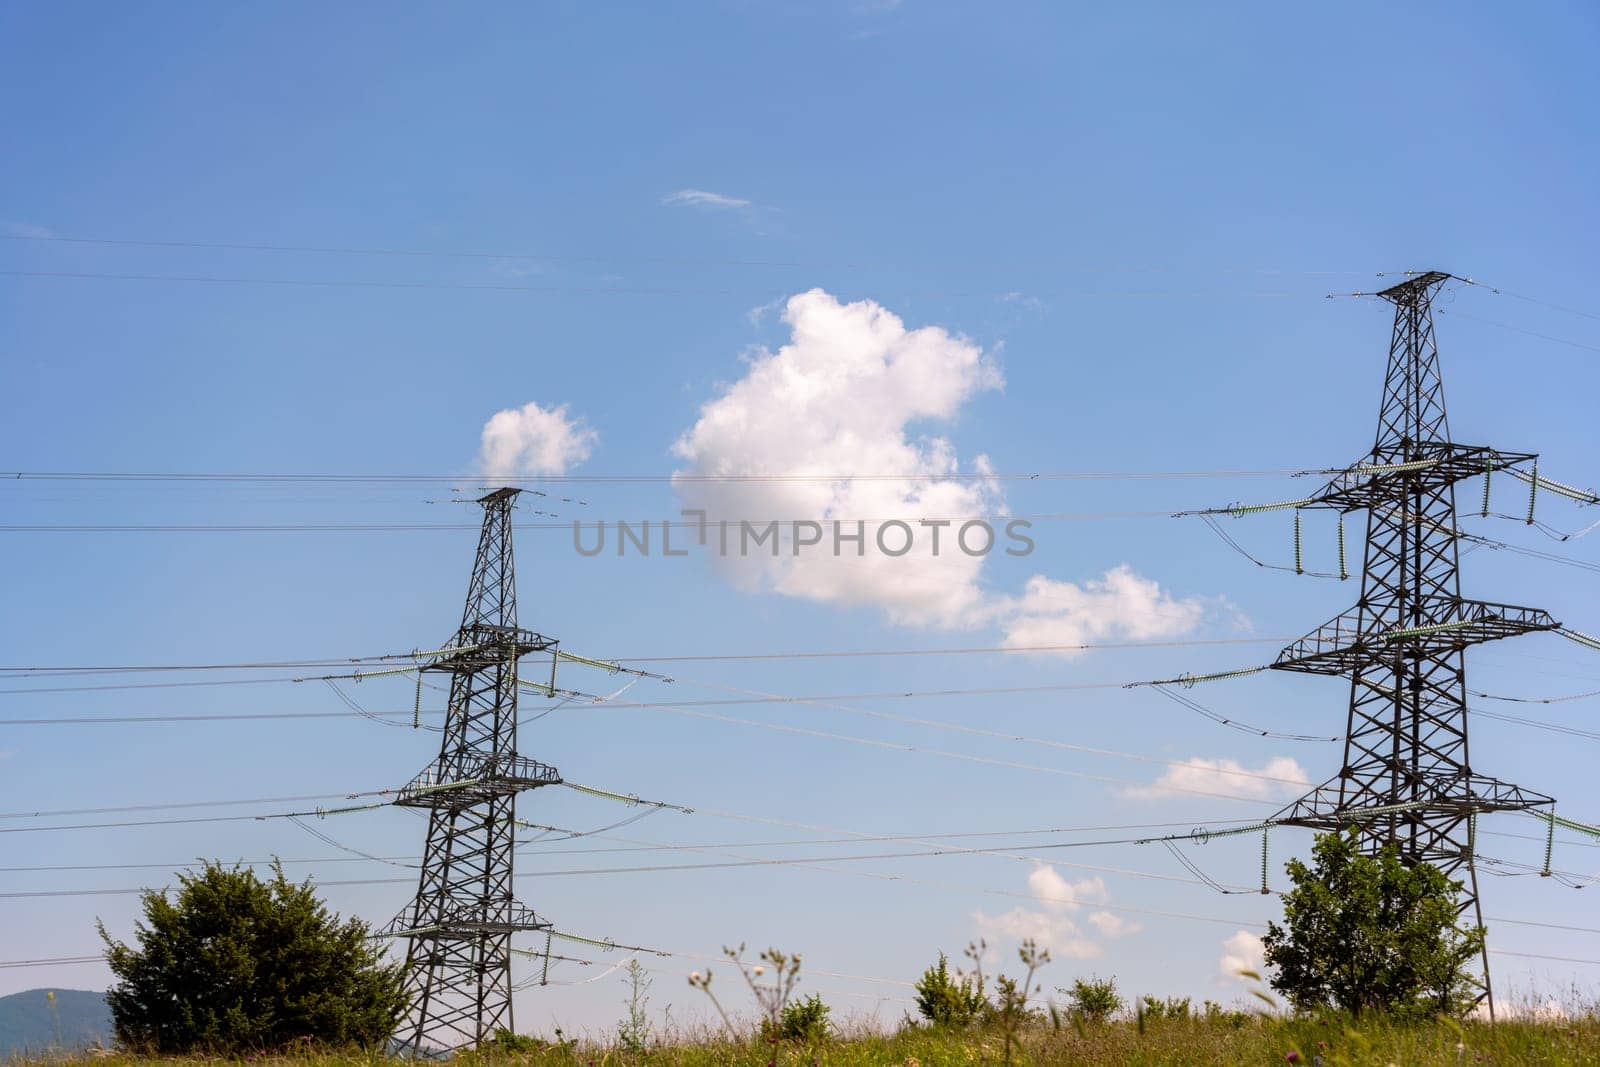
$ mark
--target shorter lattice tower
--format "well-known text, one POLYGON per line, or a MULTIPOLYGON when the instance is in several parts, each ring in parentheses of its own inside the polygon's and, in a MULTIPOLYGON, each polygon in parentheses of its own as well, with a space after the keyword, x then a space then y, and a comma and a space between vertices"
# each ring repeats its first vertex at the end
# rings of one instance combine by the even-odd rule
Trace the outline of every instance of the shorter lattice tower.
POLYGON ((513 894, 514 806, 518 792, 562 781, 554 768, 519 755, 516 748, 518 663, 528 653, 556 651, 557 641, 517 627, 511 515, 518 489, 505 488, 481 497, 484 518, 462 620, 449 649, 421 669, 450 677, 449 703, 438 760, 403 789, 395 803, 429 811, 427 840, 416 896, 384 933, 409 939, 407 981, 411 1004, 398 1038, 414 1055, 478 1044, 512 1028, 511 934, 551 928, 513 894))

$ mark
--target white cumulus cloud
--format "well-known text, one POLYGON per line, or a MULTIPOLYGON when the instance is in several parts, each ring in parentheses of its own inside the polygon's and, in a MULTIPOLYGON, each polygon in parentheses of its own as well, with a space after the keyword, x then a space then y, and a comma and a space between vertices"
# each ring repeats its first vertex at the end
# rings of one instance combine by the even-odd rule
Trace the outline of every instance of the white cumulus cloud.
POLYGON ((1018 906, 999 915, 991 916, 980 909, 973 916, 980 937, 989 941, 1017 943, 1032 939, 1039 947, 1047 949, 1055 958, 1093 959, 1103 955, 1103 947, 1083 935, 1081 929, 1070 919, 1060 914, 1018 906))
MULTIPOLYGON (((915 436, 911 424, 950 421, 969 398, 1002 384, 1001 374, 978 346, 935 326, 909 331, 898 317, 870 300, 844 304, 819 289, 790 297, 782 314, 792 339, 775 352, 760 350, 751 355, 746 375, 702 407, 698 421, 678 441, 675 450, 688 464, 675 484, 686 507, 706 510, 709 520, 842 520, 845 535, 855 532, 854 520, 983 515, 996 505, 991 488, 981 481, 951 479, 960 465, 951 443, 938 436, 915 436), (747 482, 697 481, 696 477, 774 475, 772 480, 747 482), (875 478, 830 480, 827 476, 860 473, 875 478)), ((818 550, 734 559, 729 564, 741 584, 809 600, 881 607, 897 623, 954 627, 971 624, 982 599, 977 581, 983 558, 959 552, 947 527, 937 557, 930 536, 920 537, 908 555, 892 557, 845 542, 835 556, 830 525, 818 550)), ((870 541, 879 528, 869 525, 864 533, 870 541)))
POLYGON ((1088 922, 1096 928, 1104 938, 1111 939, 1132 935, 1143 931, 1141 925, 1109 911, 1096 911, 1087 915, 1088 922))
POLYGON ((1028 877, 1028 887, 1040 903, 1054 910, 1074 910, 1086 904, 1103 904, 1110 899, 1102 878, 1092 877, 1073 882, 1062 876, 1054 867, 1047 864, 1038 864, 1028 877))
POLYGON ((944 629, 1001 628, 1009 645, 1064 645, 1117 636, 1144 637, 1181 634, 1199 625, 1206 610, 1199 599, 1178 599, 1124 565, 1080 585, 1035 575, 1019 597, 992 594, 981 583, 986 536, 974 528, 964 551, 957 537, 962 519, 988 517, 996 534, 995 553, 1019 545, 1005 536, 1006 502, 983 454, 970 458, 967 477, 953 444, 935 430, 956 420, 969 401, 1004 384, 993 357, 972 340, 938 326, 908 327, 899 316, 870 299, 845 303, 819 288, 789 297, 781 313, 790 338, 775 351, 761 348, 748 355, 746 373, 702 406, 697 421, 677 440, 674 451, 686 464, 674 481, 685 508, 705 511, 709 524, 728 520, 735 540, 723 566, 740 586, 823 603, 877 608, 896 624, 944 629), (790 540, 740 557, 738 521, 821 522, 823 543, 802 551, 790 540), (901 555, 885 554, 874 541, 880 529, 890 550, 905 546, 907 532, 883 521, 902 520, 910 528, 910 549, 901 555), (866 520, 864 547, 833 535, 854 535, 856 520, 866 520), (923 525, 948 519, 958 520, 949 526, 923 525))
POLYGON ((1219 973, 1225 978, 1254 984, 1255 980, 1241 976, 1242 971, 1249 971, 1265 978, 1265 965, 1262 942, 1259 937, 1241 929, 1222 942, 1224 950, 1218 962, 1219 973))
POLYGON ((1235 760, 1226 758, 1210 759, 1195 757, 1170 768, 1150 786, 1131 788, 1125 791, 1128 796, 1149 799, 1172 795, 1212 794, 1263 800, 1292 799, 1301 795, 1309 785, 1307 773, 1297 761, 1290 757, 1274 757, 1258 768, 1248 768, 1235 760))
POLYGON ((482 429, 479 462, 482 473, 489 478, 525 475, 558 475, 588 458, 599 435, 579 418, 570 417, 566 404, 545 409, 533 401, 520 407, 499 411, 486 422, 482 429))
MULTIPOLYGON (((1062 876, 1053 866, 1040 863, 1030 873, 1027 880, 1029 893, 1040 903, 1038 909, 1020 905, 998 915, 990 915, 980 909, 973 916, 978 935, 984 939, 1004 943, 1018 943, 1030 938, 1059 958, 1092 959, 1103 955, 1104 947, 1069 914, 1083 908, 1110 904, 1110 894, 1101 877, 1092 877, 1073 881, 1062 876)), ((1087 914, 1086 920, 1102 938, 1108 940, 1137 933, 1140 927, 1102 909, 1087 914)))
POLYGON ((1204 606, 1198 598, 1175 599, 1154 581, 1140 576, 1125 564, 1108 571, 1102 578, 1079 585, 1035 575, 1026 584, 1022 596, 1002 599, 996 608, 1004 620, 1004 643, 1009 647, 1060 646, 1078 644, 1115 637, 1146 640, 1186 633, 1197 627, 1204 616, 1204 606))

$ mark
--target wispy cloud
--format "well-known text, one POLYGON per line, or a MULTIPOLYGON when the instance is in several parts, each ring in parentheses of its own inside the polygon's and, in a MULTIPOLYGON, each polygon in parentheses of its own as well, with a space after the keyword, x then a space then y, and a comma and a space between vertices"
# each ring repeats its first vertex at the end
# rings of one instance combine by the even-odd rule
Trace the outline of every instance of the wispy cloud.
POLYGON ((47 239, 57 237, 56 232, 46 227, 24 222, 0 220, 0 234, 11 237, 47 239))
POLYGON ((1309 779, 1303 767, 1292 757, 1274 757, 1258 768, 1247 768, 1232 758, 1210 759, 1195 757, 1171 768, 1150 786, 1129 788, 1123 792, 1131 798, 1150 799, 1177 794, 1205 794, 1228 795, 1257 800, 1287 799, 1299 795, 1309 786, 1309 779))
POLYGON ((662 197, 661 204, 668 206, 683 206, 714 209, 740 209, 752 207, 750 200, 705 190, 685 188, 662 197))
POLYGON ((775 313, 784 308, 787 303, 787 297, 780 296, 766 303, 750 309, 746 313, 746 318, 752 327, 759 327, 768 315, 775 313))

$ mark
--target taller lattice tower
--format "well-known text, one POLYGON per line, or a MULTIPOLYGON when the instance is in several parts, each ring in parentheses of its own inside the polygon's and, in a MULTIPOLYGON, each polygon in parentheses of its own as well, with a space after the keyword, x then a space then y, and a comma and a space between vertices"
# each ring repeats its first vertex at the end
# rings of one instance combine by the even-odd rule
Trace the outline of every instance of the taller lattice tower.
MULTIPOLYGON (((1273 668, 1350 678, 1350 696, 1343 764, 1337 775, 1279 814, 1280 821, 1324 831, 1357 826, 1369 854, 1394 843, 1406 864, 1431 863, 1463 882, 1462 915, 1481 925, 1475 862, 1475 822, 1480 813, 1529 810, 1554 803, 1549 798, 1474 772, 1469 757, 1464 652, 1470 645, 1559 626, 1545 611, 1463 598, 1460 587, 1455 486, 1464 479, 1520 468, 1538 457, 1450 441, 1431 307, 1432 298, 1450 275, 1426 271, 1377 294, 1396 308, 1376 439, 1368 456, 1296 506, 1367 513, 1367 537, 1358 604, 1280 652, 1273 668)), ((1484 956, 1482 996, 1489 995, 1488 960, 1484 956)))

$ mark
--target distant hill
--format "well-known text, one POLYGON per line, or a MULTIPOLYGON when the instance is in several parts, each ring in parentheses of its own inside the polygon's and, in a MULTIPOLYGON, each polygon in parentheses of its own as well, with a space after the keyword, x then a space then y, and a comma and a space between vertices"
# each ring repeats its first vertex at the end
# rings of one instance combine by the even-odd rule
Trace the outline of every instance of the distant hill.
POLYGON ((12 1053, 49 1048, 56 1044, 58 1020, 61 1045, 68 1048, 78 1048, 98 1043, 109 1047, 112 1042, 112 1022, 105 996, 102 992, 40 988, 0 997, 0 1061, 12 1053), (49 990, 55 992, 55 1013, 46 995, 49 990))

